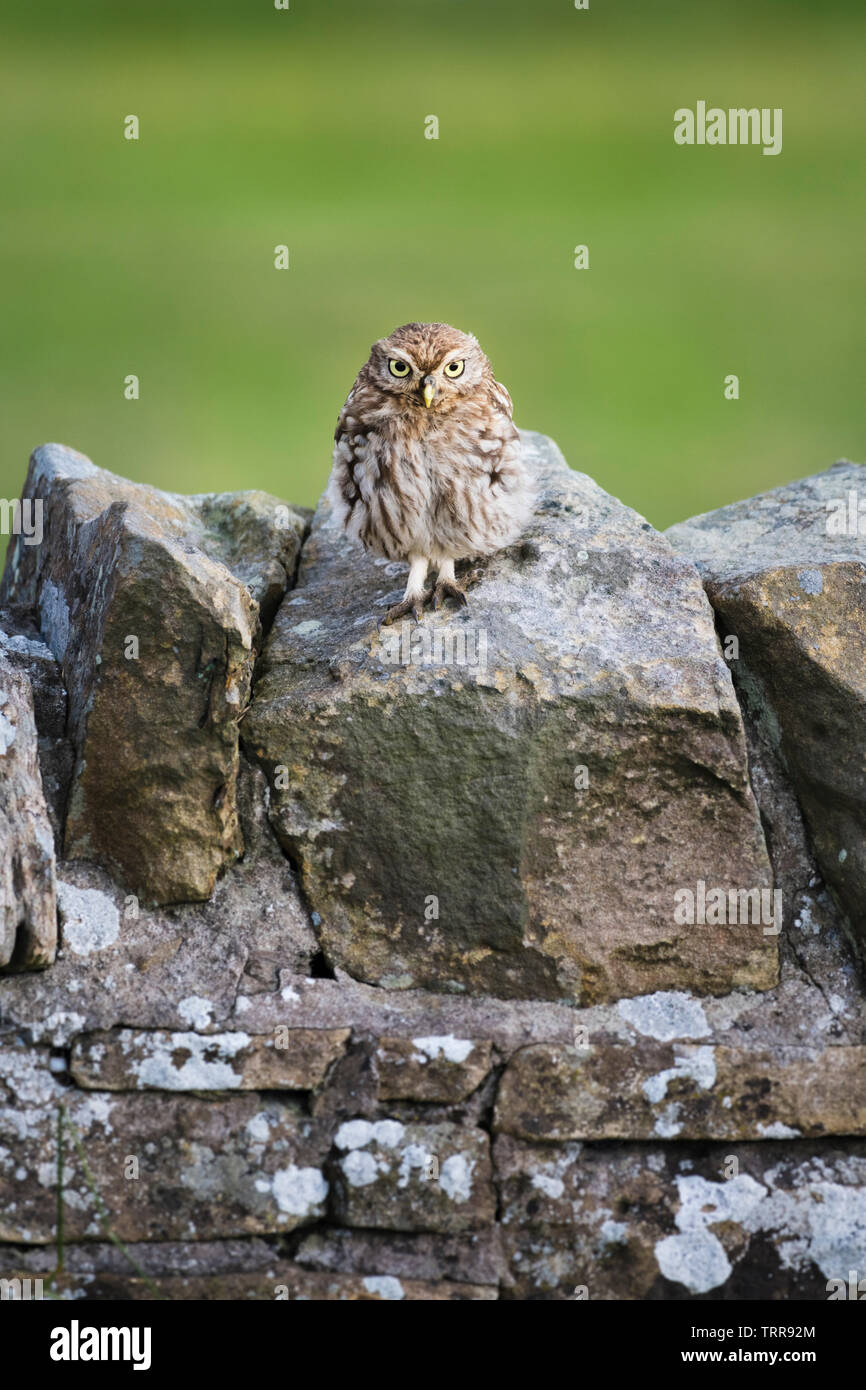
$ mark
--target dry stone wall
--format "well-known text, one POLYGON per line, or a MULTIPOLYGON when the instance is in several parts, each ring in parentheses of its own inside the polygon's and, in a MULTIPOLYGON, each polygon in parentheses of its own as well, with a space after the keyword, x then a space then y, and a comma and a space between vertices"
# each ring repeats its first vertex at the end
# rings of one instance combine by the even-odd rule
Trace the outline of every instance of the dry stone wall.
POLYGON ((866 470, 850 464, 673 529, 668 540, 563 462, 549 440, 523 436, 541 487, 537 518, 521 544, 470 575, 468 610, 426 616, 422 630, 377 630, 401 577, 346 545, 321 505, 314 518, 258 493, 182 499, 127 483, 59 445, 36 451, 24 491, 47 502, 43 544, 10 547, 0 617, 0 1279, 49 1279, 62 1297, 100 1299, 551 1299, 826 1298, 828 1281, 866 1270, 866 1000, 862 982, 863 892, 862 540, 827 532, 833 497, 866 486, 866 470), (58 1132, 63 1135, 64 1272, 56 1275, 58 1132))

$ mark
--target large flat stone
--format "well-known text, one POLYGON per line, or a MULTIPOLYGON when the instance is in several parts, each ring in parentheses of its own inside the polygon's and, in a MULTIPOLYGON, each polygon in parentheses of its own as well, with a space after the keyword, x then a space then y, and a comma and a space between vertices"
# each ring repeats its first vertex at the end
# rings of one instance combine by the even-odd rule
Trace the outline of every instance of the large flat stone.
POLYGON ((146 1279, 133 1275, 93 1273, 61 1276, 51 1287, 56 1290, 55 1296, 65 1301, 151 1301, 162 1299, 177 1301, 490 1301, 498 1299, 498 1288, 445 1281, 429 1282, 386 1276, 357 1277, 308 1271, 288 1262, 276 1261, 268 1273, 235 1273, 193 1276, 164 1276, 146 1279))
MULTIPOLYGON (((218 1104, 194 1097, 82 1091, 63 1085, 50 1068, 49 1049, 7 1045, 0 1048, 0 1241, 44 1245, 56 1239, 57 1139, 58 1110, 62 1106, 81 1141, 90 1173, 110 1222, 111 1234, 125 1241, 168 1241, 264 1234, 290 1230, 324 1216, 328 1185, 322 1169, 329 1143, 296 1100, 252 1094, 227 1097, 218 1104)), ((77 1148, 67 1136, 64 1171, 65 1238, 71 1241, 108 1238, 77 1148)))
POLYGON ((312 1231, 301 1237, 295 1256, 298 1263, 311 1269, 348 1274, 391 1275, 403 1278, 497 1286, 505 1273, 500 1228, 496 1226, 453 1234, 326 1228, 312 1231))
POLYGON ((85 456, 59 445, 48 445, 33 454, 22 496, 44 506, 44 538, 33 546, 16 536, 9 548, 0 601, 33 610, 45 639, 60 664, 68 694, 68 730, 76 755, 65 825, 65 856, 99 861, 144 902, 155 903, 208 899, 219 872, 243 850, 237 815, 238 723, 247 704, 263 606, 269 616, 291 578, 307 518, 301 513, 259 493, 183 498, 128 481, 94 466, 85 456))
POLYGON ((517 1051, 504 1071, 497 1099, 495 1128, 532 1141, 623 1139, 715 1139, 748 1140, 866 1134, 866 1047, 781 1047, 717 1046, 696 1042, 665 1043, 644 1041, 636 1046, 600 1045, 579 1049, 542 1044, 517 1051))
POLYGON ((702 879, 725 889, 770 887, 769 863, 748 778, 741 716, 697 575, 643 519, 566 466, 552 442, 527 433, 523 450, 541 488, 537 515, 522 544, 487 561, 461 613, 426 614, 418 634, 375 626, 401 582, 402 566, 371 562, 336 529, 325 501, 319 505, 293 594, 282 604, 264 651, 244 737, 270 776, 272 823, 301 877, 327 959, 355 977, 381 986, 594 1002, 660 989, 691 988, 703 994, 772 986, 777 973, 777 942, 753 924, 681 925, 675 919, 675 894, 702 879))
POLYGON ((409 1231, 459 1232, 493 1222, 496 1207, 491 1175, 488 1135, 484 1131, 451 1124, 404 1124, 387 1118, 373 1123, 363 1118, 344 1122, 335 1134, 335 1154, 330 1168, 337 1216, 343 1225, 409 1231))
POLYGON ((490 1041, 458 1038, 447 1034, 413 1038, 381 1037, 376 1050, 376 1062, 379 1080, 378 1091, 382 1099, 412 1099, 420 1101, 454 1103, 464 1100, 483 1082, 492 1064, 490 1041))
POLYGON ((192 1091, 199 1092, 235 1090, 312 1090, 322 1082, 330 1066, 343 1054, 351 1030, 285 1030, 275 1035, 251 1035, 241 1032, 208 1033, 119 1029, 85 1034, 77 1038, 71 1052, 70 1073, 77 1084, 86 1089, 119 1091, 136 1090, 192 1091))
POLYGON ((830 1279, 848 1281, 850 1270, 866 1270, 866 1146, 863 1141, 681 1145, 534 1145, 500 1135, 494 1147, 508 1273, 504 1297, 516 1299, 667 1300, 704 1296, 723 1300, 828 1299, 830 1279))
POLYGON ((845 908, 862 954, 866 943, 866 467, 841 461, 822 473, 676 525, 666 534, 677 551, 697 563, 724 635, 737 637, 740 649, 730 668, 749 716, 778 755, 796 791, 811 834, 819 867, 845 908))

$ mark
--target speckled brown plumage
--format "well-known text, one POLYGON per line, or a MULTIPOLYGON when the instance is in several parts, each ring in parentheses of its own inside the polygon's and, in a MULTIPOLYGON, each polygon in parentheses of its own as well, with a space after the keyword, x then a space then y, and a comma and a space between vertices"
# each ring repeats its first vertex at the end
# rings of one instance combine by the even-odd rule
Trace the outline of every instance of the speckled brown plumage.
POLYGON ((438 608, 446 596, 465 603, 465 596, 454 580, 454 561, 489 554, 516 541, 532 512, 532 491, 522 462, 509 393, 495 378, 477 339, 447 324, 407 324, 373 345, 341 412, 336 431, 329 495, 337 521, 372 554, 410 563, 405 599, 387 612, 386 623, 411 611, 417 618, 430 597, 438 608), (435 588, 426 588, 430 565, 438 571, 435 588))

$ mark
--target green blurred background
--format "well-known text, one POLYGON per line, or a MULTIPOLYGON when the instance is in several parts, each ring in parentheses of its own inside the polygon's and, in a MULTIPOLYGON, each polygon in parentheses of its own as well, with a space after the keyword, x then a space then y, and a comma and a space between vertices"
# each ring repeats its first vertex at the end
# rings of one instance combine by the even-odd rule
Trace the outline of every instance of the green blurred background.
POLYGON ((864 460, 866 10, 862 3, 683 3, 595 0, 582 12, 569 0, 404 0, 400 3, 300 0, 277 12, 271 0, 150 0, 145 4, 44 2, 2 9, 0 192, 2 203, 0 378, 0 497, 18 495, 30 449, 50 438, 70 443, 117 473, 183 492, 255 487, 313 504, 327 477, 334 420, 372 340, 409 319, 442 319, 475 332, 514 398, 517 423, 555 436, 573 467, 587 471, 659 526, 829 465, 839 455, 864 460), (697 103, 784 108, 784 151, 773 159, 754 147, 682 148, 673 144, 673 110, 697 103), (723 399, 725 374, 740 376, 740 400, 723 399), (123 139, 123 118, 139 115, 141 140, 123 139), (589 244, 590 269, 573 269, 575 244, 589 244), (124 400, 126 374, 140 376, 141 399, 124 400), (276 244, 290 246, 291 269, 274 269, 276 244), (424 139, 426 115, 439 116, 440 140, 424 139))

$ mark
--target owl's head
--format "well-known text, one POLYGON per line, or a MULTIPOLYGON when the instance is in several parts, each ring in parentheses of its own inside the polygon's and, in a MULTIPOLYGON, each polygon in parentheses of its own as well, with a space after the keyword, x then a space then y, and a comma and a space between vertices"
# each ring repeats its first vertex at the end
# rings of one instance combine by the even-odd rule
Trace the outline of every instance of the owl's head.
POLYGON ((483 382, 491 378, 490 363, 474 337, 443 323, 411 323, 398 328, 373 345, 368 365, 369 375, 379 388, 411 408, 438 413, 448 413, 476 391, 483 382))

